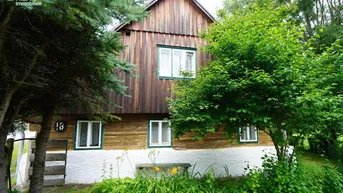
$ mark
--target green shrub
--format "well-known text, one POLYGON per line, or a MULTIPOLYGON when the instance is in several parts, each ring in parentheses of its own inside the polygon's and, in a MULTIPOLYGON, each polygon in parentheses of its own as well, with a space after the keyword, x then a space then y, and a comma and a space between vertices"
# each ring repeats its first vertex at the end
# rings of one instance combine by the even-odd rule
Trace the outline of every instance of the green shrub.
POLYGON ((240 178, 234 178, 230 177, 215 179, 211 170, 204 175, 196 174, 189 174, 186 172, 181 172, 176 168, 162 172, 157 167, 149 172, 139 174, 134 179, 130 178, 120 179, 116 178, 108 179, 96 184, 91 188, 90 192, 95 193, 129 193, 133 192, 138 193, 213 193, 314 193, 343 193, 343 178, 342 174, 332 167, 312 164, 305 162, 301 162, 289 164, 283 162, 279 163, 272 157, 264 156, 262 168, 247 168, 248 172, 246 175, 240 178))
POLYGON ((343 193, 343 175, 332 168, 325 166, 323 166, 324 173, 325 173, 323 181, 323 185, 322 189, 324 193, 343 193))
POLYGON ((277 163, 275 159, 265 156, 262 168, 261 169, 255 168, 250 170, 246 177, 244 188, 244 192, 261 193, 299 193, 297 192, 306 193, 310 193, 314 192, 319 193, 343 193, 343 176, 335 169, 327 166, 298 164, 277 163))
POLYGON ((19 193, 21 192, 17 189, 12 189, 14 190, 9 191, 11 190, 8 190, 9 193, 19 193))
POLYGON ((285 163, 280 164, 282 163, 276 164, 272 158, 267 158, 267 161, 263 165, 263 169, 254 169, 250 170, 250 172, 247 176, 247 180, 245 186, 245 190, 249 192, 258 193, 267 193, 271 192, 280 193, 284 192, 286 193, 309 192, 305 183, 303 183, 304 179, 302 179, 303 176, 297 172, 297 168, 294 166, 289 166, 285 163))

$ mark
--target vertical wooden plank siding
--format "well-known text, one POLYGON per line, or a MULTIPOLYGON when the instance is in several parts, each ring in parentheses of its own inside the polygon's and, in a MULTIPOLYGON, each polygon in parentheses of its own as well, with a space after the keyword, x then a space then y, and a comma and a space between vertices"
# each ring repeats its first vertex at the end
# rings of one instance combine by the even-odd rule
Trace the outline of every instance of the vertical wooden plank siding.
POLYGON ((136 66, 136 79, 120 72, 119 77, 125 80, 125 85, 129 89, 125 92, 132 97, 126 97, 120 96, 114 93, 109 93, 113 103, 120 105, 123 108, 108 108, 111 113, 168 113, 166 98, 173 97, 172 91, 173 87, 173 80, 167 79, 159 79, 158 74, 158 45, 179 46, 197 48, 196 59, 197 69, 204 65, 208 56, 199 49, 204 45, 204 41, 198 37, 198 33, 210 25, 211 21, 189 0, 161 0, 149 10, 150 14, 140 23, 134 22, 124 27, 121 32, 123 43, 127 46, 120 56, 136 66), (129 31, 129 35, 125 33, 129 31))
POLYGON ((146 17, 143 22, 134 22, 126 26, 125 29, 137 30, 141 30, 145 31, 176 34, 193 35, 198 35, 199 30, 206 29, 212 22, 194 5, 192 1, 186 0, 161 0, 149 10, 149 16, 146 17))
MULTIPOLYGON (((132 34, 131 35, 132 38, 134 34, 135 39, 130 39, 132 40, 130 41, 135 41, 134 51, 134 56, 135 62, 132 63, 136 64, 136 76, 134 85, 135 87, 134 89, 134 93, 132 93, 134 97, 134 108, 133 112, 139 112, 139 105, 138 101, 139 91, 140 71, 140 67, 139 46, 139 42, 141 41, 136 41, 134 40, 140 40, 139 32, 135 32, 132 34)), ((126 107, 121 107, 124 108, 125 108, 126 111, 126 107)), ((126 86, 130 86, 132 85, 128 85, 126 86)), ((131 48, 126 48, 129 49, 131 48)))
MULTIPOLYGON (((145 84, 146 92, 145 103, 145 107, 146 111, 152 112, 151 111, 151 100, 148 99, 151 98, 151 86, 149 86, 149 82, 148 81, 146 86, 145 84)), ((147 77, 147 80, 152 80, 152 76, 151 67, 152 67, 151 63, 152 57, 147 57, 146 63, 147 65, 147 69, 146 73, 147 77)), ((147 40, 147 50, 151 50, 151 46, 152 48, 150 41, 151 43, 151 33, 146 33, 147 37, 146 42, 147 40)))
POLYGON ((139 106, 139 112, 146 112, 144 107, 144 100, 146 93, 146 85, 145 87, 146 79, 146 72, 145 70, 147 66, 145 59, 147 55, 145 47, 146 35, 146 33, 140 32, 141 39, 140 40, 140 54, 139 56, 141 60, 141 62, 139 66, 140 68, 140 74, 139 89, 140 87, 139 94, 139 102, 138 100, 139 106), (143 65, 144 64, 146 65, 143 65))
MULTIPOLYGON (((158 79, 158 44, 165 45, 171 45, 197 48, 196 58, 197 68, 199 68, 204 65, 208 56, 204 53, 200 51, 199 47, 203 42, 200 38, 196 37, 155 33, 145 32, 132 32, 128 39, 129 39, 128 46, 124 52, 125 58, 130 62, 136 64, 136 78, 131 77, 120 73, 120 77, 125 79, 125 84, 129 89, 125 92, 132 97, 124 97, 117 95, 111 98, 116 100, 113 102, 122 106, 122 108, 117 108, 111 113, 168 113, 167 105, 165 100, 167 97, 171 97, 172 87, 171 80, 167 79, 158 79)), ((111 95, 116 95, 112 93, 111 95)))
MULTIPOLYGON (((157 83, 160 81, 152 81, 148 84, 151 85, 151 98, 148 99, 151 101, 151 112, 157 112, 157 89, 157 83)), ((157 62, 158 58, 157 54, 156 54, 152 56, 151 65, 152 69, 153 69, 151 73, 152 73, 152 79, 150 80, 157 80, 157 65, 153 65, 158 63, 157 62)), ((151 50, 152 53, 157 53, 157 48, 153 45, 156 45, 157 41, 157 34, 152 33, 151 50)))

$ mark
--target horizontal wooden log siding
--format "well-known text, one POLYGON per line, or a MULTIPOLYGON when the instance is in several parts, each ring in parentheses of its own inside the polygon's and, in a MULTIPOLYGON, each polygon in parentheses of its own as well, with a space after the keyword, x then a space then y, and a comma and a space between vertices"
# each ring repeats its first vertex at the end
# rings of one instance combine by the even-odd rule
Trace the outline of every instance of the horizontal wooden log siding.
POLYGON ((173 140, 173 148, 190 149, 213 149, 217 148, 236 147, 240 147, 261 146, 272 146, 273 144, 270 137, 265 133, 261 131, 258 132, 258 143, 254 142, 250 143, 238 143, 238 141, 236 140, 232 140, 237 137, 235 136, 231 136, 233 137, 229 139, 227 138, 227 134, 226 132, 222 130, 218 130, 217 132, 213 133, 207 134, 204 139, 199 141, 195 141, 192 139, 195 135, 191 133, 188 133, 180 138, 179 140, 173 140))
MULTIPOLYGON (((74 136, 74 132, 76 120, 76 116, 70 115, 66 116, 64 116, 60 118, 56 119, 54 119, 49 139, 67 139, 68 141, 68 149, 73 149, 74 136), (65 132, 59 132, 55 131, 54 126, 55 121, 57 121, 58 120, 62 120, 66 121, 67 125, 67 128, 65 132)), ((39 131, 40 129, 40 125, 31 123, 29 125, 29 130, 32 131, 39 131)), ((39 122, 38 118, 36 121, 37 122, 39 122)))
MULTIPOLYGON (((167 117, 167 114, 123 114, 119 115, 122 119, 121 121, 109 122, 104 125, 104 131, 103 150, 122 150, 127 148, 130 149, 147 149, 148 131, 148 121, 152 119, 159 119, 167 117)), ((233 141, 231 139, 227 140, 226 136, 226 132, 220 129, 217 132, 208 134, 202 141, 195 141, 191 139, 195 134, 188 133, 179 139, 173 139, 173 148, 178 149, 178 148, 193 149, 209 149, 231 147, 263 146, 269 146, 273 145, 270 137, 263 132, 259 131, 258 138, 259 139, 258 143, 249 143, 241 144, 237 143, 237 140, 233 141)), ((50 139, 68 139, 68 148, 73 150, 75 124, 77 119, 84 118, 76 115, 62 115, 60 119, 66 121, 68 125, 66 132, 60 133, 56 132, 53 127, 50 135, 50 139)), ((36 130, 38 129, 37 125, 30 124, 30 130, 36 130)))

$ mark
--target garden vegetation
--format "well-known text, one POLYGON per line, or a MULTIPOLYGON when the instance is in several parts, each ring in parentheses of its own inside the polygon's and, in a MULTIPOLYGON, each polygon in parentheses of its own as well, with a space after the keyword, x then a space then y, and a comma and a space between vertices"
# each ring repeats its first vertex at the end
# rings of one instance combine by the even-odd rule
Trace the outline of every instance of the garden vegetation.
POLYGON ((224 176, 215 178, 212 170, 209 170, 206 174, 194 173, 191 171, 186 172, 175 167, 168 170, 163 170, 160 168, 155 168, 148 172, 143 172, 139 174, 134 178, 126 178, 122 179, 116 178, 111 178, 105 179, 101 182, 97 183, 91 187, 82 189, 78 188, 65 189, 61 191, 54 190, 54 192, 75 193, 144 193, 237 193, 310 193, 314 192, 321 193, 343 193, 343 175, 336 170, 330 163, 324 160, 315 163, 306 161, 302 156, 298 156, 298 164, 278 164, 274 156, 266 154, 263 158, 263 168, 246 168, 246 172, 244 176, 240 177, 224 176))

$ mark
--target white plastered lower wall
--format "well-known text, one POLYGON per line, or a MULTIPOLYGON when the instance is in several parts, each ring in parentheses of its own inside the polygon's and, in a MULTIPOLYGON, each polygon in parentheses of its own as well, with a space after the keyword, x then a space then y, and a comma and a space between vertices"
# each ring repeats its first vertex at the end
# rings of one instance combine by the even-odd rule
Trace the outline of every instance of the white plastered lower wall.
MULTIPOLYGON (((274 148, 270 146, 261 146, 257 147, 241 147, 217 149, 189 150, 159 149, 154 149, 160 153, 156 156, 156 163, 190 163, 193 167, 195 164, 194 172, 204 173, 211 167, 214 171, 216 176, 227 175, 224 168, 225 164, 228 167, 230 175, 235 176, 242 175, 248 163, 250 167, 255 166, 261 167, 262 162, 261 157, 267 152, 275 152, 274 148)), ((110 168, 112 164, 112 168, 113 177, 118 177, 117 157, 123 156, 124 150, 87 150, 83 151, 69 151, 68 153, 67 162, 66 183, 92 183, 101 181, 104 175, 108 177, 111 170, 110 168)), ((127 153, 133 168, 133 170, 125 154, 119 168, 119 174, 121 178, 126 177, 133 177, 135 172, 135 164, 140 163, 152 163, 148 156, 151 149, 145 150, 128 150, 127 153)), ((189 168, 189 172, 193 170, 193 168, 189 168)))
MULTIPOLYGON (((191 173, 194 165, 194 173, 199 172, 202 174, 212 168, 216 176, 226 176, 224 166, 228 167, 230 175, 235 176, 242 175, 247 164, 251 167, 255 166, 260 167, 262 163, 261 157, 268 152, 275 153, 274 147, 270 146, 260 146, 256 147, 242 147, 215 149, 189 150, 178 150, 162 148, 154 149, 159 154, 156 154, 156 163, 189 163, 193 166, 187 170, 191 173)), ((126 155, 124 150, 80 150, 68 151, 67 158, 66 181, 67 184, 76 183, 81 183, 86 184, 98 182, 102 180, 104 176, 109 177, 112 169, 112 177, 118 177, 117 158, 123 156, 123 161, 118 160, 119 165, 119 177, 134 177, 135 172, 135 165, 138 163, 152 163, 148 156, 153 149, 148 149, 144 150, 128 150, 126 155), (132 167, 131 166, 128 159, 130 160, 132 167)), ((22 164, 26 164, 23 160, 22 164)), ((25 172, 21 172, 21 174, 25 174, 25 172)))

